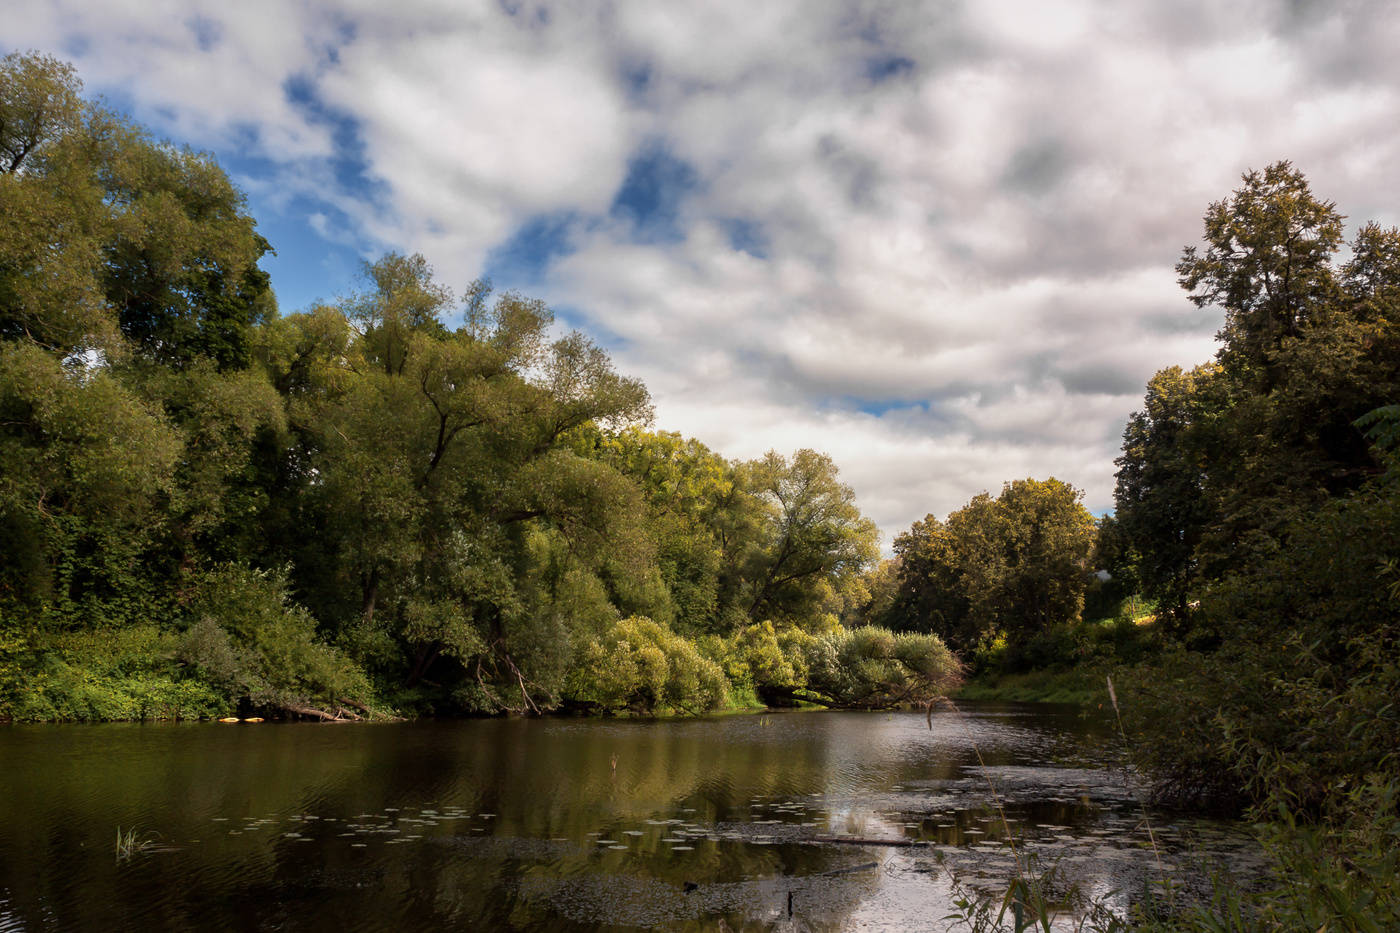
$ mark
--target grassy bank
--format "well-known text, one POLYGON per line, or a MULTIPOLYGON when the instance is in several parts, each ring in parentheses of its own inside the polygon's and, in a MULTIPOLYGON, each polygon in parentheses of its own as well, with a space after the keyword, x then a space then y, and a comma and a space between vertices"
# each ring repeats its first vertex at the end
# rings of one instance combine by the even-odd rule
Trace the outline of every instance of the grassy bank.
POLYGON ((958 699, 1028 702, 1066 703, 1092 707, 1108 702, 1105 681, 1106 670, 1095 665, 1068 669, 980 675, 968 681, 955 695, 958 699))

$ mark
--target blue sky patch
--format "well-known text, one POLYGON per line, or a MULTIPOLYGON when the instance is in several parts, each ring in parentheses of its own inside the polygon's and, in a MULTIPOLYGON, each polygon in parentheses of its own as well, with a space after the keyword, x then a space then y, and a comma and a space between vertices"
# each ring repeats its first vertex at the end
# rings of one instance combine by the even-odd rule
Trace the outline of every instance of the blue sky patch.
POLYGON ((758 259, 767 259, 769 255, 769 241, 761 225, 757 221, 741 218, 730 218, 721 222, 728 236, 731 247, 737 251, 746 253, 758 259))
POLYGON ((349 231, 353 229, 346 220, 328 216, 323 206, 296 198, 283 213, 252 205, 253 212, 258 221, 258 232, 271 243, 278 255, 264 257, 259 265, 270 275, 278 300, 280 313, 287 314, 303 311, 318 301, 332 302, 338 295, 353 289, 363 261, 361 252, 352 246, 323 237, 309 219, 316 216, 326 217, 325 224, 349 231))
POLYGON ((901 77, 914 71, 917 63, 907 57, 894 55, 871 58, 865 64, 865 74, 870 81, 877 84, 901 77))
POLYGON ((573 212, 566 211, 534 217, 521 226, 509 239, 492 250, 485 261, 485 276, 506 288, 524 287, 542 282, 550 265, 556 260, 572 253, 575 249, 573 236, 580 222, 578 215, 573 212))
POLYGON ((288 79, 283 86, 287 100, 308 115, 310 122, 327 126, 332 130, 335 156, 330 160, 335 179, 339 186, 367 199, 384 187, 370 176, 363 143, 359 134, 359 124, 354 118, 327 105, 321 100, 312 80, 303 74, 288 79))
POLYGON ((207 17, 196 15, 187 20, 187 24, 193 35, 200 50, 207 52, 216 47, 222 39, 224 31, 222 24, 207 17))
POLYGON ((660 145, 643 149, 630 160, 628 173, 609 210, 610 217, 631 221, 635 241, 652 244, 678 242, 684 239, 680 213, 685 199, 699 187, 699 176, 690 164, 676 157, 660 145))

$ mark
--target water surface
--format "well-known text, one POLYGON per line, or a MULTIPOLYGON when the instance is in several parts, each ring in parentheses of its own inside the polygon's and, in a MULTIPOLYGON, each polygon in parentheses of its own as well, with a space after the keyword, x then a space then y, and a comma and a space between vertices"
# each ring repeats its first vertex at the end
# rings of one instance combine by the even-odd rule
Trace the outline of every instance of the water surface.
POLYGON ((950 908, 953 877, 974 890, 1003 891, 1019 857, 1053 865, 1064 882, 1120 908, 1167 874, 1189 883, 1210 863, 1248 870, 1252 847, 1238 829, 1204 820, 1156 814, 1154 852, 1127 773, 1114 765, 1114 736, 1104 721, 1061 706, 967 703, 961 712, 897 713, 808 712, 687 720, 514 719, 369 725, 215 724, 0 727, 0 931, 39 930, 692 929, 939 929, 950 908), (118 827, 145 844, 124 858, 115 852, 118 827), (911 842, 915 845, 850 844, 851 839, 911 842))

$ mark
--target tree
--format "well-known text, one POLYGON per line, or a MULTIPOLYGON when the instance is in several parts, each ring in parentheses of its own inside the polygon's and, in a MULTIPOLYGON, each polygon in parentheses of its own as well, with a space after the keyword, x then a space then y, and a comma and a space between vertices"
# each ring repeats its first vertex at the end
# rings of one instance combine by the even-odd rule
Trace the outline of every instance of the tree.
POLYGON ((181 438, 159 411, 108 373, 65 365, 38 347, 0 344, 0 526, 4 531, 0 602, 15 600, 37 619, 48 609, 76 614, 79 607, 95 612, 106 597, 124 598, 147 586, 139 559, 163 525, 163 507, 174 487, 176 466, 183 452, 181 438))
POLYGON ((755 619, 780 619, 811 624, 822 603, 834 596, 834 586, 847 576, 860 574, 876 555, 878 532, 873 522, 861 515, 852 490, 837 480, 837 470, 830 457, 805 448, 795 453, 791 461, 774 451, 746 466, 749 487, 770 513, 762 543, 749 554, 744 573, 749 594, 748 614, 755 619))
POLYGON ((963 648, 975 643, 977 634, 969 626, 969 597, 962 583, 963 558, 949 526, 930 514, 894 539, 893 546, 898 561, 897 578, 898 582, 889 619, 890 626, 896 630, 937 633, 953 647, 963 648))
POLYGON ((980 641, 1001 634, 1024 640, 1080 617, 1095 532, 1094 519, 1081 504, 1082 492, 1052 477, 1044 481, 1028 479, 1006 483, 997 499, 983 492, 941 523, 931 515, 895 540, 901 566, 896 608, 899 629, 934 633, 958 650, 972 650, 980 641))
POLYGON ((77 124, 83 108, 80 96, 82 84, 72 66, 47 55, 32 53, 10 53, 0 60, 0 173, 11 175, 25 170, 25 161, 42 146, 58 138, 77 124))
POLYGON ((1211 424, 1220 407, 1211 400, 1213 382, 1221 379, 1217 365, 1206 365, 1187 372, 1175 366, 1158 372, 1149 382, 1143 408, 1131 416, 1125 431, 1115 490, 1115 523, 1120 534, 1138 557, 1138 574, 1145 596, 1159 601, 1164 611, 1175 613, 1179 621, 1184 617, 1190 591, 1197 581, 1197 548, 1211 521, 1218 517, 1210 482, 1211 461, 1225 452, 1207 442, 1211 424))
POLYGON ((1006 576, 1002 584, 1004 594, 999 623, 1009 634, 1025 636, 1046 632, 1053 626, 1078 620, 1082 609, 1096 527, 1093 517, 1082 505, 1082 492, 1052 477, 1044 481, 1028 479, 1007 483, 997 501, 1005 529, 1006 576))
POLYGON ((251 327, 276 313, 269 281, 256 262, 271 249, 245 211, 243 198, 211 156, 152 140, 142 128, 78 97, 81 86, 69 67, 47 57, 9 55, 0 70, 0 206, 7 221, 0 235, 0 335, 13 339, 22 336, 59 353, 98 349, 110 356, 122 353, 118 331, 146 358, 177 367, 201 358, 211 360, 222 370, 247 366, 251 327))
POLYGON ((1230 199, 1211 203, 1204 220, 1207 249, 1187 246, 1176 268, 1180 283, 1198 308, 1217 304, 1226 312, 1221 359, 1229 366, 1254 373, 1266 390, 1277 381, 1274 356, 1288 339, 1298 338, 1304 325, 1319 319, 1334 304, 1338 286, 1330 261, 1342 241, 1342 218, 1332 203, 1315 199, 1304 176, 1284 160, 1261 171, 1249 171, 1243 176, 1244 184, 1230 199))
POLYGON ((454 300, 421 257, 391 254, 365 268, 367 287, 336 308, 297 318, 260 349, 276 383, 287 386, 307 479, 303 524, 321 533, 303 542, 301 587, 317 596, 316 610, 343 632, 398 645, 385 660, 408 687, 437 677, 474 679, 467 706, 490 710, 520 687, 522 710, 557 695, 571 636, 558 608, 577 579, 603 575, 621 602, 650 567, 650 544, 639 530, 641 503, 637 489, 609 465, 574 452, 571 435, 590 423, 619 426, 650 414, 643 386, 616 373, 603 350, 576 333, 548 342, 552 317, 544 304, 509 293, 493 299, 483 282, 468 288, 462 326, 450 331, 445 320, 454 300), (329 546, 333 560, 313 558, 329 546))
POLYGON ((1149 384, 1143 409, 1130 418, 1118 464, 1117 516, 1127 547, 1139 556, 1143 591, 1161 602, 1179 631, 1187 629, 1187 606, 1202 589, 1239 566, 1252 565, 1277 551, 1300 516, 1321 507, 1329 498, 1354 491, 1383 468, 1355 420, 1400 394, 1400 287, 1400 233, 1367 224, 1352 241, 1352 259, 1338 272, 1331 263, 1341 241, 1341 217, 1331 203, 1314 198, 1302 174, 1279 162, 1262 172, 1249 172, 1232 198, 1211 205, 1205 219, 1206 251, 1187 248, 1178 269, 1195 305, 1218 304, 1226 314, 1218 363, 1185 373, 1175 367, 1158 373, 1149 384))

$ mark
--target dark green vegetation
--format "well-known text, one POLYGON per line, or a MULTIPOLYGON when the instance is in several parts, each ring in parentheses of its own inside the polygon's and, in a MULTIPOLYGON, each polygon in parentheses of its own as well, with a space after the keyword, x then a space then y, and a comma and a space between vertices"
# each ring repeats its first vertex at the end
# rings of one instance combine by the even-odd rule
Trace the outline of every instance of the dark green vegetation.
MULTIPOLYGON (((1225 311, 1217 358, 1187 373, 1175 367, 1158 372, 1125 432, 1113 515, 1099 522, 1096 560, 1113 578, 1090 594, 1090 616, 1116 619, 1082 623, 1066 610, 1048 624, 1025 625, 1025 614, 980 615, 968 597, 983 539, 965 529, 991 503, 982 497, 941 525, 929 519, 903 536, 896 606, 930 607, 894 621, 942 634, 969 655, 982 678, 1002 681, 979 695, 1018 696, 1017 689, 1078 691, 1113 671, 1122 689, 1129 751, 1154 780, 1158 802, 1249 808, 1280 867, 1278 888, 1248 899, 1226 888, 1212 910, 1174 914, 1164 928, 1382 930, 1400 927, 1400 777, 1400 405, 1400 231, 1369 224, 1360 229, 1340 262, 1343 217, 1286 162, 1244 176, 1242 187, 1205 214, 1205 248, 1187 248, 1176 270, 1193 303, 1225 311)), ((996 537, 1007 554, 1023 547, 1023 534, 996 537)))
POLYGON ((43 55, 8 55, 0 66, 0 685, 0 720, 184 718, 253 711, 316 717, 582 709, 697 712, 732 704, 809 702, 859 708, 928 701, 957 679, 958 662, 936 637, 861 627, 866 571, 878 537, 829 458, 809 450, 734 463, 681 436, 642 429, 651 413, 646 387, 616 372, 604 352, 580 333, 560 335, 543 303, 474 283, 456 297, 418 256, 389 255, 367 266, 360 289, 332 304, 280 316, 258 259, 269 251, 237 191, 210 156, 169 145, 83 98, 71 68, 43 55))

